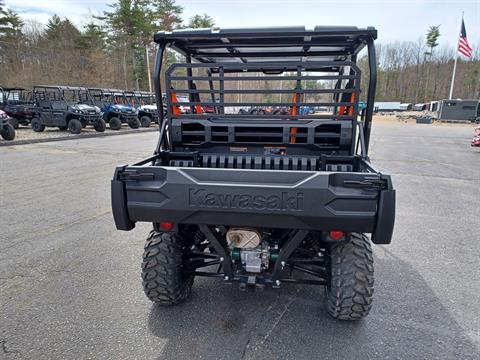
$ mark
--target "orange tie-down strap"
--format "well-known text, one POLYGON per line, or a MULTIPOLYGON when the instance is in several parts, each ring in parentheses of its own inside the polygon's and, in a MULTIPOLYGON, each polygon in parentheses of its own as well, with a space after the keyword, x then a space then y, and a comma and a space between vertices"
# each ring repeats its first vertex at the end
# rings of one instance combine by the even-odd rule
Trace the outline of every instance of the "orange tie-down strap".
MULTIPOLYGON (((295 116, 297 116, 298 112, 298 106, 294 104, 296 104, 299 100, 300 102, 300 93, 294 93, 292 97, 292 105, 293 103, 290 113, 290 115, 295 116)), ((297 128, 291 128, 290 133, 290 142, 292 143, 296 143, 297 128)))
MULTIPOLYGON (((181 113, 180 107, 177 105, 172 105, 171 108, 172 114, 175 115, 180 115, 181 113)), ((178 101, 177 97, 176 92, 171 92, 171 102, 173 103, 177 103, 178 101)))
MULTIPOLYGON (((345 105, 339 107, 339 109, 338 114, 341 115, 350 115, 350 116, 354 114, 354 106, 343 106, 345 105)), ((355 93, 352 93, 350 97, 350 101, 348 102, 354 102, 355 100, 355 93)))
POLYGON ((194 107, 196 115, 197 114, 202 114, 203 112, 203 107, 199 105, 195 105, 194 107))

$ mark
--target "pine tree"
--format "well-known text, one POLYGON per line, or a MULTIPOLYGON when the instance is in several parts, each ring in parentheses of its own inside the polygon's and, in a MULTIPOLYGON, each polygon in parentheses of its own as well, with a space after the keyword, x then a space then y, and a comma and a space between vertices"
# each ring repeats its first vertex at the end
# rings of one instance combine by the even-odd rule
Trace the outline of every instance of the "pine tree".
POLYGON ((4 33, 5 29, 6 28, 7 28, 9 24, 9 20, 7 16, 7 10, 4 9, 5 4, 3 0, 0 0, 0 36, 4 33))
POLYGON ((77 42, 77 47, 85 50, 94 51, 100 51, 105 49, 106 45, 106 40, 105 42, 106 35, 99 25, 92 21, 84 25, 84 30, 77 42))
POLYGON ((440 25, 436 25, 438 26, 430 26, 429 30, 427 32, 426 39, 426 43, 427 45, 430 49, 430 51, 426 53, 431 58, 433 54, 433 49, 439 45, 438 40, 439 36, 440 38, 440 33, 439 29, 440 25))
POLYGON ((146 75, 143 46, 147 41, 147 34, 150 39, 153 32, 152 17, 152 12, 148 6, 148 2, 144 0, 118 0, 117 2, 110 5, 112 11, 105 11, 103 16, 97 18, 106 22, 105 30, 113 42, 108 45, 123 48, 123 67, 125 86, 128 89, 128 67, 131 66, 134 80, 137 90, 146 80, 146 75))
POLYGON ((198 14, 192 17, 189 22, 188 25, 189 28, 211 28, 215 26, 215 23, 212 17, 211 18, 208 14, 204 13, 203 15, 198 15, 198 14))
POLYGON ((182 20, 181 16, 183 12, 183 7, 175 3, 175 0, 152 0, 151 3, 152 9, 152 13, 157 30, 170 31, 176 28, 180 28, 182 24, 182 20))

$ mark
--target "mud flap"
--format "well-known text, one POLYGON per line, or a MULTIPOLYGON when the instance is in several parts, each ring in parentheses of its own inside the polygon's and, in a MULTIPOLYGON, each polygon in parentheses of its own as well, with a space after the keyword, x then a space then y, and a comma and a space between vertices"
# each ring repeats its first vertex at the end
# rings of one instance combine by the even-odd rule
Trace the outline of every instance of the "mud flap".
POLYGON ((393 232, 395 219, 395 190, 384 190, 380 192, 378 206, 377 218, 375 228, 375 230, 372 234, 372 242, 376 244, 390 244, 393 232))
POLYGON ((127 231, 131 230, 135 227, 135 223, 130 220, 127 207, 126 198, 125 186, 124 181, 118 180, 118 176, 119 172, 125 168, 123 167, 118 167, 115 172, 113 180, 111 182, 111 196, 112 210, 115 223, 118 230, 122 230, 127 231))

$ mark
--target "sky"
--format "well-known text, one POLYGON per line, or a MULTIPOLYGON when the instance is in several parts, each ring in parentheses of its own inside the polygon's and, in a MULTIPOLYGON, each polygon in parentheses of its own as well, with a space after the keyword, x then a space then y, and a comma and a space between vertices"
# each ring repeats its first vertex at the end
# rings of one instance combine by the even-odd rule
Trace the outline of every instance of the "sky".
MULTIPOLYGON (((464 14, 467 33, 470 44, 480 44, 480 0, 372 0, 366 1, 356 0, 176 0, 184 9, 183 19, 188 19, 194 15, 206 13, 213 17, 217 26, 224 28, 233 27, 252 27, 304 25, 310 27, 317 25, 335 25, 374 26, 378 31, 378 39, 382 44, 397 41, 417 41, 420 37, 424 38, 429 26, 440 24, 440 46, 444 45, 455 46, 458 39, 462 10, 464 14)), ((14 9, 25 19, 34 19, 44 24, 55 13, 61 17, 67 17, 80 27, 84 25, 92 14, 98 14, 107 9, 110 1, 79 0, 5 0, 7 7, 14 9)))

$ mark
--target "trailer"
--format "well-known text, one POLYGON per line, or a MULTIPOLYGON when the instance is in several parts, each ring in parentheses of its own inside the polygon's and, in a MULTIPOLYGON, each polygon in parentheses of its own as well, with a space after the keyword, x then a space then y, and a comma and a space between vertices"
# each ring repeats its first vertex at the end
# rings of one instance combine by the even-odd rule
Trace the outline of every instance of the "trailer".
POLYGON ((473 122, 480 122, 480 101, 473 99, 453 99, 451 100, 441 100, 439 108, 437 118, 441 120, 449 120, 458 121, 465 120, 473 122))
POLYGON ((386 112, 401 111, 401 103, 399 102, 395 102, 391 101, 389 102, 375 102, 374 107, 374 112, 386 112))

